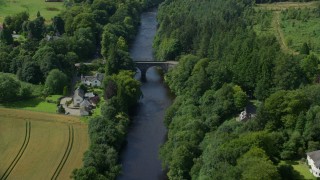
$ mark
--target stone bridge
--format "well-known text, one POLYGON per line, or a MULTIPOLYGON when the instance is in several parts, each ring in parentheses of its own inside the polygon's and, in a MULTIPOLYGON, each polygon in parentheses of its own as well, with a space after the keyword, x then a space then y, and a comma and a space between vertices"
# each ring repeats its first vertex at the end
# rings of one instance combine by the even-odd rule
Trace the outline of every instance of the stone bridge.
POLYGON ((179 63, 176 61, 136 61, 134 62, 136 66, 141 72, 141 78, 142 80, 146 80, 146 73, 149 68, 154 66, 162 68, 162 69, 165 73, 168 72, 169 69, 177 65, 179 63))

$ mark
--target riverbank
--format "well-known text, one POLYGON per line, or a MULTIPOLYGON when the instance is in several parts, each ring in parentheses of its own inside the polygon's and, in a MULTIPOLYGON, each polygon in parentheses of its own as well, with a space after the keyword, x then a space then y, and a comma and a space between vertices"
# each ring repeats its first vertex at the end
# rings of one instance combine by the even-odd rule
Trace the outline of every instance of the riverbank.
MULTIPOLYGON (((162 78, 155 67, 153 67, 148 70, 146 75, 147 81, 142 83, 141 90, 144 96, 140 100, 134 116, 132 118, 132 122, 126 139, 127 143, 121 154, 122 175, 118 177, 119 180, 136 179, 166 179, 166 174, 162 169, 159 157, 159 149, 165 140, 167 132, 163 122, 165 111, 172 102, 168 91, 166 87, 163 83, 162 78)), ((138 33, 130 51, 130 54, 134 61, 152 61, 154 60, 152 44, 156 31, 157 23, 156 21, 157 9, 153 9, 146 12, 141 15, 141 25, 138 33)), ((140 74, 137 74, 136 78, 140 80, 140 74)))

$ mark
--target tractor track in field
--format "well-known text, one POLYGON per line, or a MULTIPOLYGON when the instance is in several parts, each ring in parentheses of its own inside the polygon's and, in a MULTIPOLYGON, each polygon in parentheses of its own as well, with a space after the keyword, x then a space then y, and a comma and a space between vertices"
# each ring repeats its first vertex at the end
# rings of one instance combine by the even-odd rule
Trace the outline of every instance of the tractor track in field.
POLYGON ((26 129, 25 138, 23 143, 18 153, 17 154, 14 159, 6 170, 4 174, 1 176, 0 180, 6 180, 18 162, 24 153, 28 145, 30 140, 31 130, 31 123, 30 121, 26 121, 26 129))
POLYGON ((56 180, 58 177, 66 162, 69 156, 72 149, 72 148, 74 141, 74 129, 72 125, 69 125, 68 127, 69 133, 69 137, 67 147, 65 152, 61 160, 52 177, 51 176, 51 180, 56 180))

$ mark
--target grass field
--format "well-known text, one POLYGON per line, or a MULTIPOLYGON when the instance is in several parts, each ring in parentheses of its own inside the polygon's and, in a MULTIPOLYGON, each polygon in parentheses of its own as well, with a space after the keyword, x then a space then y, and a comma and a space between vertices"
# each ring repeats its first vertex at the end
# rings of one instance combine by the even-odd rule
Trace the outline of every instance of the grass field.
POLYGON ((295 171, 296 175, 295 175, 297 179, 310 180, 316 180, 316 179, 310 172, 307 165, 306 164, 299 161, 282 161, 281 163, 287 164, 292 166, 295 171))
POLYGON ((0 107, 10 108, 26 110, 41 112, 54 113, 56 113, 57 107, 58 106, 54 103, 48 103, 45 99, 41 98, 32 98, 34 99, 30 99, 21 101, 12 102, 8 103, 0 104, 0 107))
POLYGON ((42 97, 44 86, 45 85, 35 85, 30 83, 24 82, 19 80, 15 74, 5 73, 1 73, 0 71, 0 74, 5 74, 15 79, 21 83, 21 86, 25 86, 29 87, 32 93, 32 97, 34 97, 34 98, 17 101, 12 102, 0 103, 0 107, 10 108, 27 110, 34 111, 52 113, 56 113, 57 107, 57 100, 62 96, 60 95, 52 95, 45 98, 42 97))
POLYGON ((286 19, 282 18, 281 25, 285 40, 290 48, 298 52, 303 44, 304 43, 308 43, 311 47, 312 51, 320 57, 320 26, 319 21, 320 23, 320 16, 319 18, 315 17, 310 17, 310 19, 306 20, 290 19, 286 19))
POLYGON ((263 35, 270 34, 274 34, 279 42, 283 51, 289 54, 298 54, 301 46, 304 42, 309 43, 312 47, 314 52, 318 55, 320 55, 320 36, 317 34, 320 30, 320 26, 319 22, 320 18, 311 17, 308 21, 303 20, 299 20, 285 19, 282 12, 291 9, 298 9, 300 10, 309 9, 305 11, 311 11, 319 6, 319 2, 315 1, 305 3, 297 2, 286 2, 266 4, 260 4, 255 7, 256 11, 261 14, 265 14, 265 16, 257 18, 257 23, 254 28, 257 34, 263 35), (261 28, 263 23, 265 28, 261 28))
POLYGON ((80 122, 78 117, 58 115, 13 109, 0 108, 0 179, 70 179, 71 172, 74 168, 78 168, 82 166, 82 156, 88 147, 88 143, 87 125, 80 122))
POLYGON ((4 17, 10 15, 25 11, 29 13, 30 17, 30 19, 34 19, 35 18, 38 11, 40 11, 41 15, 47 20, 45 21, 51 21, 51 18, 58 14, 64 7, 62 2, 45 2, 45 0, 0 0, 0 22, 3 22, 4 17))
POLYGON ((274 3, 258 4, 256 5, 256 9, 262 9, 266 10, 279 11, 284 10, 290 8, 306 8, 315 7, 320 3, 316 1, 312 1, 310 2, 302 2, 304 3, 298 2, 280 2, 274 3))

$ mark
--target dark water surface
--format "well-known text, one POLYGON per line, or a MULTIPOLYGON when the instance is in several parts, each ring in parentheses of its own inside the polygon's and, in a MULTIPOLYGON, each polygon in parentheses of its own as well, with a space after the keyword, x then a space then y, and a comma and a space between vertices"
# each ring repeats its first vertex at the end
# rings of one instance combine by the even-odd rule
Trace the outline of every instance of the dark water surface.
MULTIPOLYGON (((143 94, 143 97, 140 101, 128 133, 127 140, 128 143, 121 155, 121 161, 123 170, 122 175, 118 177, 118 180, 151 180, 166 179, 165 173, 162 170, 161 163, 159 159, 159 147, 164 142, 167 131, 163 123, 164 116, 166 108, 172 103, 168 92, 155 68, 150 68, 146 73, 147 81, 142 83, 141 89, 143 94)), ((156 20, 157 9, 153 9, 148 12, 143 13, 141 17, 141 25, 137 36, 130 52, 131 56, 134 61, 139 61, 154 60, 152 49, 152 43, 156 30, 157 23, 156 20)), ((139 78, 140 74, 136 76, 139 78)))

